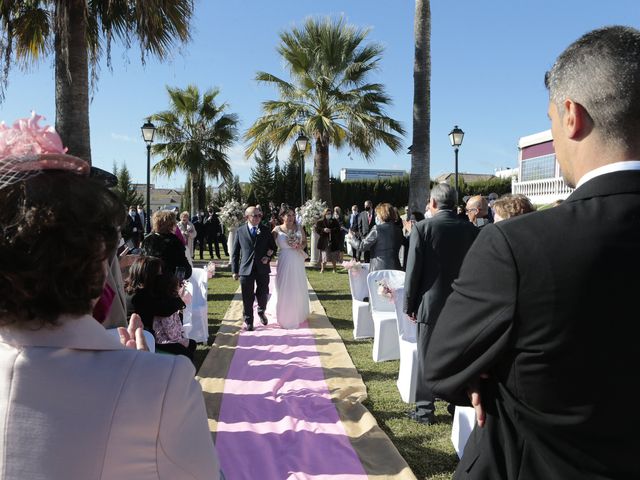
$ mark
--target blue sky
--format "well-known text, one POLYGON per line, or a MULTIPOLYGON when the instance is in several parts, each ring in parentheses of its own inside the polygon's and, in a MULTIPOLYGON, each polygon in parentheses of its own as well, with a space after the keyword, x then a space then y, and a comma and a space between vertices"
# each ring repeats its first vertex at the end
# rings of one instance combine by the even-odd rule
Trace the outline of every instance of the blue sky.
MULTIPOLYGON (((308 16, 343 16, 348 23, 371 29, 368 39, 386 47, 379 70, 371 80, 383 82, 394 102, 386 113, 402 122, 407 131, 404 146, 411 144, 413 87, 413 20, 415 4, 410 0, 325 0, 319 3, 308 0, 240 0, 230 1, 196 0, 192 41, 178 49, 163 64, 153 59, 142 67, 136 47, 125 53, 118 44, 113 51, 113 72, 103 64, 90 108, 93 164, 110 171, 114 163, 127 165, 135 182, 146 182, 146 150, 139 129, 147 115, 168 108, 165 85, 183 87, 193 83, 203 90, 217 85, 221 90, 220 96, 240 118, 243 133, 260 114, 260 102, 276 97, 275 91, 252 80, 258 70, 286 76, 280 57, 276 53, 279 33, 303 22, 308 16)), ((591 29, 606 25, 622 24, 640 27, 640 3, 636 0, 490 0, 432 1, 431 177, 453 170, 453 153, 447 136, 453 125, 459 125, 466 133, 459 155, 461 172, 492 173, 496 167, 516 167, 518 137, 548 129, 547 96, 542 77, 557 56, 569 43, 591 29)), ((48 125, 55 121, 53 69, 51 57, 24 72, 14 68, 10 75, 5 101, 0 106, 0 118, 11 124, 14 119, 28 116, 32 109, 46 116, 48 125)), ((341 167, 410 169, 410 156, 403 152, 396 154, 382 147, 371 164, 348 150, 331 151, 331 172, 337 176, 341 167)), ((247 181, 253 161, 244 159, 241 141, 229 152, 234 172, 247 181)), ((184 186, 184 174, 154 179, 157 186, 184 186)), ((306 169, 313 167, 308 159, 306 169)))

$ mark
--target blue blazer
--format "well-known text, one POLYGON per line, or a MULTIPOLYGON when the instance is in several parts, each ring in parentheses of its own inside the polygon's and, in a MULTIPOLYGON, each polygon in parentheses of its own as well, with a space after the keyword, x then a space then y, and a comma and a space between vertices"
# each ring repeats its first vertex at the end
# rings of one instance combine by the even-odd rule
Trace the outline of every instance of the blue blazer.
POLYGON ((267 255, 268 250, 275 252, 277 248, 272 234, 270 230, 262 225, 258 225, 258 232, 255 238, 252 238, 246 223, 240 226, 236 231, 232 254, 231 271, 243 276, 247 276, 253 273, 262 274, 270 274, 270 264, 263 264, 260 260, 267 255))

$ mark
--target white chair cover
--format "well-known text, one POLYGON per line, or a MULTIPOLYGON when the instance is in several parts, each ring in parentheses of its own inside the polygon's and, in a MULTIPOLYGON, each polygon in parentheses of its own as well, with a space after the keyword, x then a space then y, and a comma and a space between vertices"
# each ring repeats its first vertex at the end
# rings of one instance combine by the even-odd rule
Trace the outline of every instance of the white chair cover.
POLYGON ((418 365, 417 342, 416 338, 417 328, 416 326, 403 311, 404 297, 404 287, 400 287, 396 289, 394 298, 397 320, 397 325, 399 341, 400 355, 400 360, 399 373, 397 383, 397 387, 404 402, 409 403, 415 402, 416 387, 418 375, 418 365))
POLYGON ((451 436, 451 440, 459 458, 462 458, 465 446, 469 437, 475 426, 476 421, 475 410, 471 407, 466 407, 456 406, 453 420, 451 436))
POLYGON ((207 342, 208 338, 208 307, 207 300, 208 278, 206 270, 201 268, 194 268, 186 286, 187 290, 191 295, 191 303, 187 305, 183 312, 183 333, 189 338, 201 343, 207 342))
POLYGON ((374 325, 374 338, 372 355, 375 362, 399 359, 400 355, 399 341, 395 308, 394 302, 378 293, 378 281, 385 281, 390 288, 395 289, 404 285, 404 272, 395 270, 377 270, 369 273, 367 277, 371 314, 374 325))
POLYGON ((351 268, 348 272, 350 289, 352 298, 352 316, 354 325, 353 332, 354 339, 370 338, 374 336, 374 327, 369 308, 369 303, 363 300, 368 296, 367 276, 369 271, 369 263, 362 263, 360 269, 351 268))

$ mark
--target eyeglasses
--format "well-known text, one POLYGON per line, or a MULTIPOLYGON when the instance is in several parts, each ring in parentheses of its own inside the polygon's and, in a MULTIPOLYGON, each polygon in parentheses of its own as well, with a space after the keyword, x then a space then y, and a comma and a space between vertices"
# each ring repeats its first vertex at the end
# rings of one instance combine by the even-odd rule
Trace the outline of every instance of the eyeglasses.
POLYGON ((260 213, 256 213, 258 214, 252 214, 248 216, 250 217, 262 217, 262 214, 260 213))
POLYGON ((465 211, 467 213, 471 213, 480 211, 476 208, 466 208, 465 211))

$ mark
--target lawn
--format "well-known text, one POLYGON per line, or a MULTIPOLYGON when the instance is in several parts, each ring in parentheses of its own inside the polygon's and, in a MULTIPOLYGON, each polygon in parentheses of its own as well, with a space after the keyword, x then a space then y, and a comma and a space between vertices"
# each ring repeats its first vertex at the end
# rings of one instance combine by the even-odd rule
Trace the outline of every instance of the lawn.
MULTIPOLYGON (((374 416, 380 426, 386 433, 409 465, 418 479, 447 479, 451 477, 457 463, 457 457, 450 441, 451 418, 446 409, 446 403, 437 401, 436 424, 432 426, 421 425, 409 419, 404 414, 414 406, 402 402, 396 387, 396 383, 399 361, 374 363, 371 356, 372 340, 354 340, 352 333, 353 326, 351 318, 351 301, 347 272, 340 268, 338 274, 328 271, 321 274, 317 270, 307 269, 309 280, 324 308, 329 319, 342 338, 355 366, 361 375, 367 388, 368 398, 363 404, 374 416)), ((223 316, 239 285, 237 281, 233 280, 228 269, 218 268, 216 275, 209 283, 209 319, 210 343, 212 343, 223 316)), ((199 346, 196 354, 195 365, 200 366, 209 349, 209 346, 199 346)))

